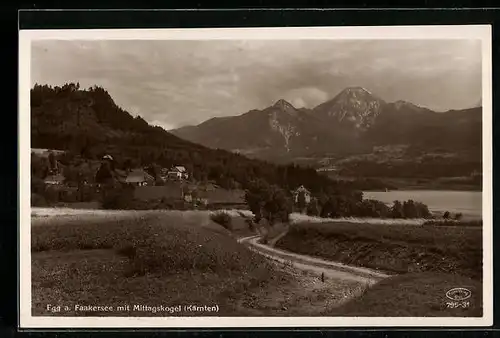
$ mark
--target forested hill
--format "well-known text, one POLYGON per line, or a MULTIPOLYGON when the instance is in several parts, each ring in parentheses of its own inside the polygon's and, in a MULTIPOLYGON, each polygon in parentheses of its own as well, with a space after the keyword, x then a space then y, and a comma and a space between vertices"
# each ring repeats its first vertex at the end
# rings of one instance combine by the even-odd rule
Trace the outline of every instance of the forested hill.
POLYGON ((45 85, 35 85, 31 92, 31 147, 36 148, 44 148, 68 150, 83 157, 96 159, 108 152, 114 157, 118 167, 132 164, 139 166, 155 163, 162 166, 183 165, 193 173, 193 177, 198 180, 214 180, 223 187, 232 188, 237 187, 246 188, 252 180, 260 178, 271 184, 276 184, 289 190, 303 184, 314 192, 346 192, 351 191, 350 187, 317 174, 313 168, 304 168, 292 165, 280 166, 263 161, 251 159, 227 151, 211 149, 179 138, 158 127, 151 126, 141 117, 134 117, 123 109, 117 106, 106 90, 100 87, 93 87, 86 90, 81 89, 78 84, 66 84, 61 87, 52 87, 45 85))

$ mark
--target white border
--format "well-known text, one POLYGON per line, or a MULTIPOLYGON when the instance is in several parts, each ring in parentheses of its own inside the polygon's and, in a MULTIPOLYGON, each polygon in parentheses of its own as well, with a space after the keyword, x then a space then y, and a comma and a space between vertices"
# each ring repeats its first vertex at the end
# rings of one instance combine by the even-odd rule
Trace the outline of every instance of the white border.
POLYGON ((493 325, 492 222, 492 59, 491 25, 455 25, 447 26, 319 27, 269 28, 166 29, 133 30, 19 30, 19 117, 20 219, 20 290, 20 328, 109 328, 113 327, 134 328, 142 327, 159 328, 206 328, 225 327, 232 328, 255 327, 354 327, 467 326, 489 326, 493 325), (31 312, 31 253, 30 178, 30 91, 31 41, 43 39, 54 40, 209 40, 251 39, 253 40, 342 39, 478 39, 482 40, 483 140, 483 279, 483 317, 479 318, 345 317, 171 317, 32 317, 31 312))

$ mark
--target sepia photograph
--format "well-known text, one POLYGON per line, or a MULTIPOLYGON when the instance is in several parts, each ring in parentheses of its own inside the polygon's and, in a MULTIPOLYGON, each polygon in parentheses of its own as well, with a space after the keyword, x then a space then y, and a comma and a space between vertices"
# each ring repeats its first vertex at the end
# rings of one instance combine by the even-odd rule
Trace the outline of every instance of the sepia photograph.
POLYGON ((20 323, 34 327, 224 327, 297 326, 483 326, 492 324, 492 144, 491 26, 398 26, 370 27, 118 30, 20 30, 19 144, 20 168, 20 323))

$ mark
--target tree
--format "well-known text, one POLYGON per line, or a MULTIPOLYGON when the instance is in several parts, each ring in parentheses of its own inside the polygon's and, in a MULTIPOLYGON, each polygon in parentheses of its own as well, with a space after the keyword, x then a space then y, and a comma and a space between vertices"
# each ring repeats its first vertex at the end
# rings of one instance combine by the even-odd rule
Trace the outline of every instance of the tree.
POLYGON ((444 212, 443 217, 443 219, 449 219, 450 217, 450 213, 451 212, 448 211, 444 212))
POLYGON ((265 213, 264 216, 271 226, 277 222, 289 222, 289 216, 292 210, 292 203, 290 198, 286 194, 284 190, 275 185, 271 185, 269 190, 268 199, 264 204, 264 209, 265 213))
POLYGON ((248 188, 245 193, 245 201, 254 215, 254 221, 258 224, 263 217, 263 210, 265 202, 269 199, 270 191, 269 192, 270 187, 264 180, 258 179, 260 180, 253 181, 248 188))
POLYGON ((329 196, 331 197, 327 197, 323 204, 321 206, 320 216, 324 218, 330 217, 334 217, 338 216, 337 210, 338 208, 338 201, 336 197, 334 196, 329 196))
POLYGON ((462 213, 457 213, 454 218, 456 218, 454 219, 458 221, 461 220, 463 216, 462 213))
POLYGON ((155 182, 158 182, 160 179, 160 168, 157 164, 153 163, 145 168, 145 171, 154 178, 155 182))
POLYGON ((292 207, 291 199, 287 196, 284 190, 275 185, 270 185, 263 180, 259 179, 251 183, 245 194, 245 200, 255 217, 254 219, 257 224, 262 218, 266 219, 271 226, 279 221, 284 222, 288 222, 292 207))
POLYGON ((404 218, 417 218, 417 210, 415 204, 413 200, 403 201, 403 212, 404 218))
POLYGON ((101 183, 101 184, 109 182, 113 177, 112 169, 110 163, 106 161, 101 164, 101 165, 96 174, 96 175, 95 179, 96 183, 101 183))
POLYGON ((357 206, 356 216, 363 217, 387 217, 390 213, 389 207, 385 203, 375 200, 370 199, 366 199, 361 202, 358 202, 357 206))
POLYGON ((428 218, 431 216, 431 212, 429 211, 428 206, 423 203, 419 202, 415 202, 416 210, 417 208, 417 213, 419 218, 428 218))
POLYGON ((400 201, 396 200, 396 202, 395 200, 391 209, 391 217, 394 218, 404 218, 404 215, 403 206, 400 201))

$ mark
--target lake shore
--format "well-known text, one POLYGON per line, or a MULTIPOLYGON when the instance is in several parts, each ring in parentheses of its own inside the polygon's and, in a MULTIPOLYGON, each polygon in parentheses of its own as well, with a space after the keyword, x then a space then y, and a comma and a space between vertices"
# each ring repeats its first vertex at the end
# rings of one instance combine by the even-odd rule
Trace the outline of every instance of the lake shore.
POLYGON ((431 212, 436 216, 443 215, 447 211, 451 213, 451 217, 457 214, 462 214, 463 219, 472 220, 482 219, 482 193, 478 191, 439 190, 421 190, 415 189, 411 190, 375 191, 363 191, 363 197, 367 199, 373 199, 378 200, 390 205, 396 200, 403 201, 412 200, 426 204, 431 212))

